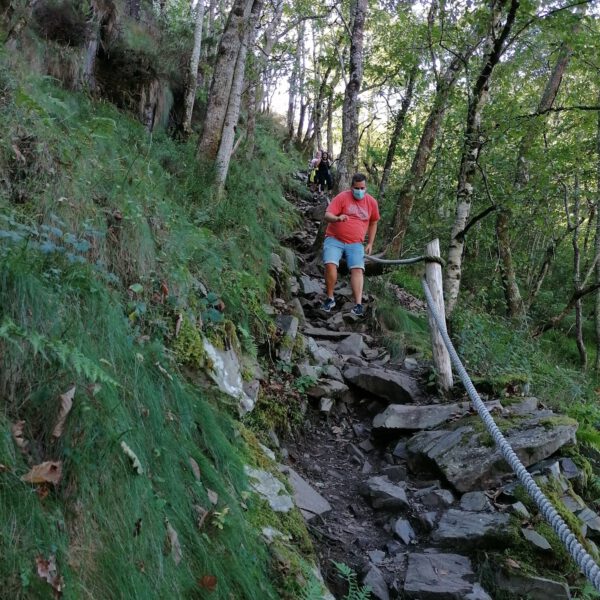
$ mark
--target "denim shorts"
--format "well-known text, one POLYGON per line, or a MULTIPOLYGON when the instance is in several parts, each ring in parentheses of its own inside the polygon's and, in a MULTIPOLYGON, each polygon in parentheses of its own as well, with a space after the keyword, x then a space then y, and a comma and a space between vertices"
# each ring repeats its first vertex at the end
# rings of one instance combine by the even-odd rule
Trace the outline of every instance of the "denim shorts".
POLYGON ((324 242, 323 251, 323 263, 332 263, 339 267, 339 262, 344 254, 349 269, 358 268, 364 270, 364 248, 362 243, 344 243, 332 237, 326 237, 324 242))

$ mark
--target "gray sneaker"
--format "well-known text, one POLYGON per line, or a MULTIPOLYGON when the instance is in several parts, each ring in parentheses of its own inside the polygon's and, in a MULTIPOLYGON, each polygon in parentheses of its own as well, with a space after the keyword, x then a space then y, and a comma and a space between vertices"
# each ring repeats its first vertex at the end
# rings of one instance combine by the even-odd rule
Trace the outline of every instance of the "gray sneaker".
POLYGON ((363 305, 361 304, 356 304, 351 311, 351 314, 356 315, 354 316, 362 317, 364 316, 364 312, 363 305))
POLYGON ((335 307, 336 303, 334 298, 328 298, 322 303, 321 308, 324 312, 328 312, 329 313, 335 307))

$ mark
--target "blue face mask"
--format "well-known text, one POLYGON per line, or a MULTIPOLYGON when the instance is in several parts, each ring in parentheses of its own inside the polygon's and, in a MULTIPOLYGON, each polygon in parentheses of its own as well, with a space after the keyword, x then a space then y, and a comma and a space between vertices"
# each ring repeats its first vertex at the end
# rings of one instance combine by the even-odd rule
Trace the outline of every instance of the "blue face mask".
POLYGON ((353 196, 356 200, 361 200, 365 197, 366 189, 360 189, 352 188, 352 192, 353 196))

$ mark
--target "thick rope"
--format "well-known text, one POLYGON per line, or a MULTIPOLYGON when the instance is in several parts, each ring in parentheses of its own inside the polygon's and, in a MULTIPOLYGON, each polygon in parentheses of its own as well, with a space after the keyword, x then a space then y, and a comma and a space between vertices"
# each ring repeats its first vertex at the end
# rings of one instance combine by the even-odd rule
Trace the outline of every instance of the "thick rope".
POLYGON ((383 259, 373 256, 369 255, 365 255, 365 260, 370 261, 377 263, 391 265, 408 265, 417 263, 422 261, 429 262, 434 262, 440 264, 443 268, 445 265, 445 261, 441 257, 435 256, 426 255, 405 259, 396 259, 392 260, 388 259, 383 259))
POLYGON ((545 518, 550 524, 577 564, 596 590, 600 592, 600 568, 571 531, 530 475, 513 450, 503 435, 476 391, 452 343, 437 311, 427 282, 424 278, 422 283, 428 305, 457 372, 474 406, 503 456, 538 507, 545 518))

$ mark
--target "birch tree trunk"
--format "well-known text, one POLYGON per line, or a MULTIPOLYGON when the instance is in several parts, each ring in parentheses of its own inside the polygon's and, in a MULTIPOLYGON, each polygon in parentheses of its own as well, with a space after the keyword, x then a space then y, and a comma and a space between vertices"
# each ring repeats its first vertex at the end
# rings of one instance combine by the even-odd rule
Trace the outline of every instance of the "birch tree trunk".
POLYGON ((333 89, 331 89, 328 96, 327 107, 327 148, 328 156, 333 157, 333 93, 334 95, 333 89))
POLYGON ((335 185, 336 192, 350 187, 351 177, 357 165, 358 155, 358 117, 359 113, 358 98, 363 76, 363 47, 364 29, 369 0, 356 0, 355 9, 353 15, 348 81, 346 86, 344 102, 342 113, 342 143, 338 165, 338 170, 335 185))
POLYGON ((463 232, 470 214, 477 164, 483 141, 480 134, 481 116, 489 97, 489 84, 494 69, 499 61, 519 7, 519 0, 512 0, 503 29, 499 31, 501 15, 506 0, 502 0, 494 5, 488 43, 488 51, 485 57, 482 69, 474 85, 469 102, 462 155, 458 179, 456 214, 451 233, 447 266, 444 279, 446 313, 449 318, 456 305, 459 293, 462 274, 462 264, 465 239, 463 232))
POLYGON ((385 191, 387 187, 396 150, 399 139, 404 126, 406 115, 411 104, 415 81, 418 67, 415 65, 409 74, 406 91, 399 110, 394 121, 394 128, 390 140, 383 169, 381 181, 379 187, 379 198, 383 199, 385 195, 385 191))
POLYGON ((186 92, 184 102, 184 115, 182 127, 184 136, 187 137, 192 133, 191 123, 196 94, 198 78, 198 68, 201 50, 204 14, 204 0, 198 0, 196 7, 196 15, 194 37, 194 43, 189 65, 187 76, 186 92))
POLYGON ((455 56, 443 74, 439 79, 433 104, 424 126, 420 140, 413 159, 409 173, 399 193, 392 234, 393 238, 387 250, 391 258, 398 258, 401 253, 403 241, 409 222, 417 191, 421 186, 429 160, 446 108, 448 97, 457 80, 460 70, 472 52, 473 48, 464 56, 455 56))
POLYGON ((234 145, 235 131, 239 118, 248 51, 249 46, 254 44, 256 32, 256 24, 262 10, 263 0, 254 0, 250 13, 244 24, 242 31, 242 38, 235 69, 228 105, 216 160, 216 182, 219 194, 222 192, 227 176, 234 145))
MULTIPOLYGON (((572 248, 573 246, 573 287, 576 292, 581 291, 581 265, 579 243, 579 225, 580 199, 578 179, 576 175, 574 198, 572 248)), ((582 307, 582 299, 578 298, 575 304, 575 318, 576 342, 580 358, 580 363, 583 370, 587 365, 587 354, 583 338, 582 307)), ((569 221, 568 208, 567 206, 567 221, 569 221)))
POLYGON ((245 29, 244 24, 252 5, 252 0, 234 0, 225 28, 220 40, 210 90, 206 116, 203 130, 199 140, 197 151, 197 157, 203 160, 212 161, 216 159, 219 148, 233 83, 236 66, 245 29))
POLYGON ((298 31, 298 39, 294 63, 290 77, 289 86, 288 106, 287 117, 287 139, 288 143, 291 143, 294 137, 294 120, 296 104, 296 98, 298 91, 300 74, 302 50, 304 31, 304 23, 303 21, 299 24, 298 31))

